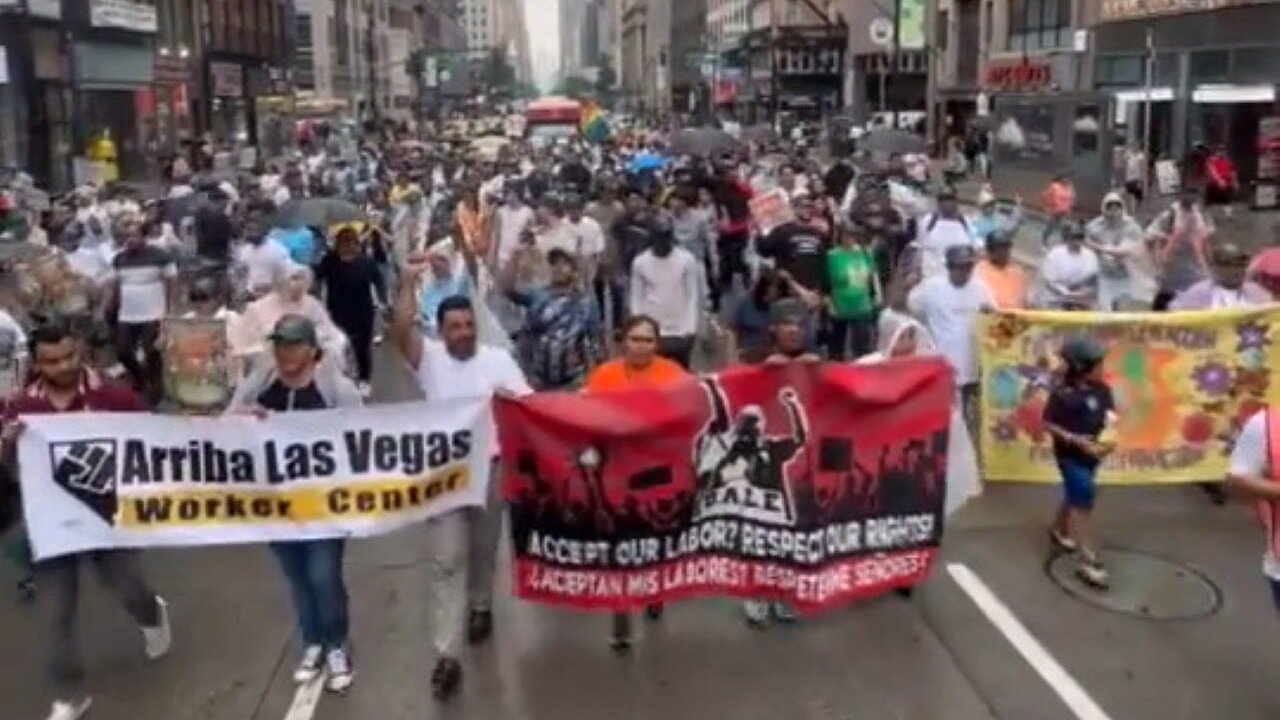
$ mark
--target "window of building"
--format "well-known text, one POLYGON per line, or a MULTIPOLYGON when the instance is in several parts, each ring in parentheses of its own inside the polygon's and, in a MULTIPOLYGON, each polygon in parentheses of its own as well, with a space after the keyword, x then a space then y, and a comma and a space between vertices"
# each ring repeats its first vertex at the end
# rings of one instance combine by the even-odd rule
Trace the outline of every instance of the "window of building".
POLYGON ((1009 33, 1007 49, 1025 51, 1069 47, 1072 42, 1071 0, 1010 0, 1009 11, 1009 33))
POLYGON ((1205 50, 1190 53, 1189 78, 1192 84, 1221 82, 1226 80, 1230 74, 1231 56, 1229 50, 1205 50))
POLYGON ((1121 56, 1102 56, 1097 58, 1095 72, 1095 82, 1100 87, 1116 87, 1141 85, 1145 83, 1144 57, 1140 55, 1123 55, 1121 56))
POLYGON ((949 15, 947 10, 942 9, 937 12, 936 34, 937 32, 936 43, 938 50, 944 52, 948 49, 949 31, 949 15))

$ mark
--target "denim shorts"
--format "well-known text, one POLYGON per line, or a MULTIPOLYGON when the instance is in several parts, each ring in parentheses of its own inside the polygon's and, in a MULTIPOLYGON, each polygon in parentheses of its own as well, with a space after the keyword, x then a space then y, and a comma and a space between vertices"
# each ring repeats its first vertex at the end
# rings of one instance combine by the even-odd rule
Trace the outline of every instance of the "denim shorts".
POLYGON ((1097 466, 1087 464, 1078 460, 1059 457, 1057 461, 1062 480, 1065 502, 1069 507, 1079 510, 1092 510, 1096 497, 1096 482, 1097 466))

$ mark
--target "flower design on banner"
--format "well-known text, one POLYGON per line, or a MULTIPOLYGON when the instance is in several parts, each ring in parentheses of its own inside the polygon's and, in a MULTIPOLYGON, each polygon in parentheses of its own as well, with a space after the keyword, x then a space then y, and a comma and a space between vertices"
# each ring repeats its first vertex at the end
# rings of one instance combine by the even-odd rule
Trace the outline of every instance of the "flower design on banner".
POLYGON ((1260 350, 1270 344, 1267 327, 1257 322, 1243 323, 1237 327, 1237 350, 1241 352, 1251 350, 1260 350))
POLYGON ((992 436, 995 441, 1002 444, 1012 443, 1017 440, 1018 429, 1011 417, 1006 416, 998 419, 991 428, 992 436))
POLYGON ((1192 374, 1197 390, 1205 395, 1214 396, 1227 395, 1233 388, 1233 378, 1231 369, 1222 363, 1214 361, 1210 361, 1202 364, 1195 368, 1192 374))
POLYGON ((1234 384, 1234 388, 1238 393, 1256 397, 1264 397, 1268 390, 1270 378, 1269 373, 1265 368, 1255 370, 1251 369, 1247 370, 1242 368, 1237 371, 1234 384))
POLYGON ((1238 359, 1238 366, 1243 369, 1252 370, 1259 370, 1264 368, 1266 363, 1266 354, 1261 348, 1253 348, 1240 352, 1238 359))
POLYGON ((1185 418, 1182 425, 1181 432, 1184 441, 1193 446, 1203 446, 1214 438, 1215 424, 1212 416, 1202 413, 1195 413, 1185 418))
POLYGON ((994 407, 1001 410, 1009 410, 1017 406, 1020 395, 1021 377, 1017 369, 1008 365, 1003 365, 994 369, 989 380, 990 403, 994 407))
POLYGON ((1010 315, 1002 315, 989 324, 988 336, 995 347, 1002 350, 1009 349, 1017 338, 1030 327, 1030 323, 1024 319, 1010 315))

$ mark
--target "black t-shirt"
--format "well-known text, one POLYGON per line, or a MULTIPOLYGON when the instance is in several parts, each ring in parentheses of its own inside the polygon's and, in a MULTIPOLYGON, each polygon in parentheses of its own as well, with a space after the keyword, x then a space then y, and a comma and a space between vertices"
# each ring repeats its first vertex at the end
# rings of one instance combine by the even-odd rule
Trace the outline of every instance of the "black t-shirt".
POLYGON ((760 254, 775 260, 777 269, 786 271, 803 287, 816 292, 821 292, 826 284, 826 259, 827 241, 825 235, 817 229, 791 221, 772 230, 760 245, 760 254))
MULTIPOLYGON (((1052 391, 1044 412, 1044 420, 1070 433, 1090 438, 1095 438, 1104 430, 1107 414, 1114 409, 1114 401, 1110 388, 1102 382, 1086 381, 1078 384, 1061 384, 1052 391)), ((1076 447, 1066 444, 1055 438, 1054 451, 1056 456, 1073 460, 1093 467, 1099 461, 1076 447)))
POLYGON ((621 269, 629 274, 634 259, 648 248, 651 240, 651 219, 648 214, 643 213, 628 213, 618 218, 612 229, 612 235, 615 241, 622 264, 621 269))
POLYGON ((279 380, 275 380, 259 395, 257 400, 259 405, 268 410, 279 412, 303 410, 319 410, 328 408, 314 381, 300 388, 290 388, 279 380))
POLYGON ((229 261, 231 244, 235 232, 230 219, 222 209, 212 205, 205 205, 196 212, 194 225, 197 243, 197 254, 205 259, 224 263, 229 261))

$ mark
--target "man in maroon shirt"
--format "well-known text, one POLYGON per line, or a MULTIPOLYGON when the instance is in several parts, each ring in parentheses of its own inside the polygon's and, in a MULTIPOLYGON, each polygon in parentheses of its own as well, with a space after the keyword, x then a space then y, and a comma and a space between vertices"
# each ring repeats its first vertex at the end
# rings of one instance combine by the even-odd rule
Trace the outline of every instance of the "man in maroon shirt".
MULTIPOLYGON (((90 560, 103 584, 117 596, 142 630, 147 658, 155 660, 167 654, 172 640, 165 601, 153 592, 139 569, 137 552, 111 550, 67 555, 43 560, 37 565, 43 595, 47 591, 54 605, 50 675, 57 695, 47 720, 76 720, 87 711, 92 701, 83 688, 84 671, 76 640, 76 614, 79 591, 79 568, 82 557, 90 560)), ((22 416, 67 412, 128 412, 145 410, 140 399, 132 390, 109 383, 83 363, 80 344, 67 324, 56 322, 37 328, 30 336, 31 356, 36 378, 9 402, 0 436, 0 446, 7 457, 11 457, 23 427, 22 416)))

